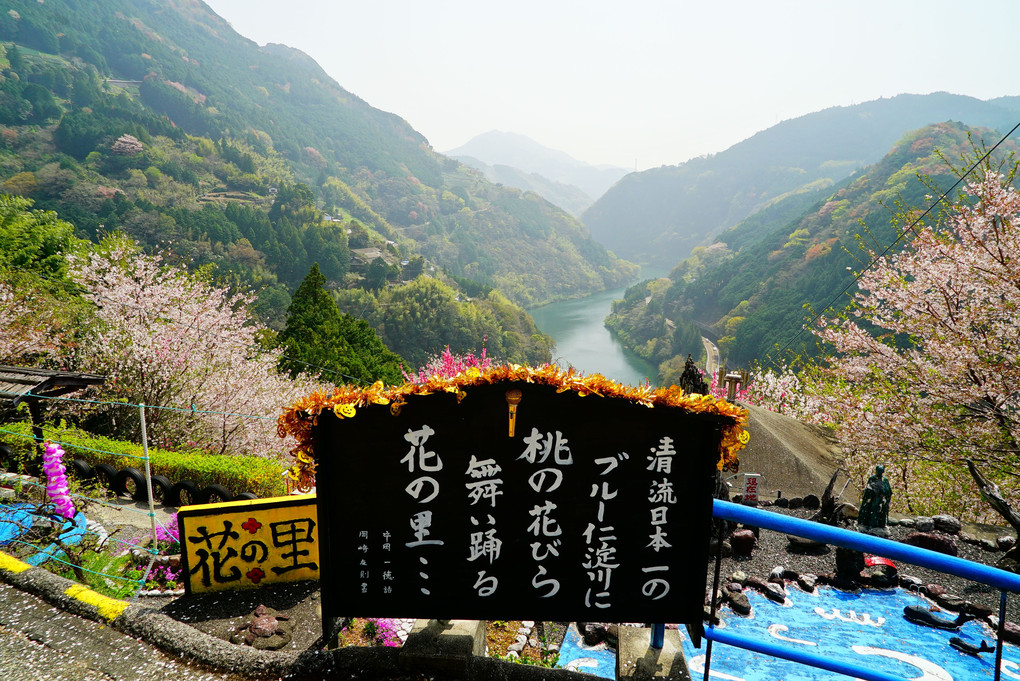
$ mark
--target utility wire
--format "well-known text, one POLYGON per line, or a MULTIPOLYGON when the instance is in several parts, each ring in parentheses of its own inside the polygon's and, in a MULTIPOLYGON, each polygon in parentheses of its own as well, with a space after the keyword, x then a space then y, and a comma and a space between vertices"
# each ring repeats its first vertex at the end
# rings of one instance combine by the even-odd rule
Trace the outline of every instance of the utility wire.
POLYGON ((218 415, 276 421, 276 417, 207 410, 196 409, 192 404, 190 408, 184 407, 133 404, 128 402, 96 400, 55 396, 38 395, 30 392, 26 394, 0 390, 0 394, 23 396, 32 398, 75 402, 89 404, 152 409, 184 413, 218 415))
MULTIPOLYGON (((991 154, 1017 130, 1020 129, 1020 123, 1017 123, 1012 129, 1003 136, 979 159, 965 172, 961 175, 953 185, 939 196, 925 211, 898 234, 895 240, 886 247, 879 255, 874 258, 837 294, 827 303, 825 307, 808 322, 781 348, 776 352, 776 356, 781 356, 806 330, 831 309, 836 302, 850 291, 864 275, 868 271, 887 255, 909 232, 916 232, 916 226, 926 217, 960 185, 976 168, 989 158, 991 154)), ((771 354, 766 359, 777 368, 781 368, 776 359, 771 354)))

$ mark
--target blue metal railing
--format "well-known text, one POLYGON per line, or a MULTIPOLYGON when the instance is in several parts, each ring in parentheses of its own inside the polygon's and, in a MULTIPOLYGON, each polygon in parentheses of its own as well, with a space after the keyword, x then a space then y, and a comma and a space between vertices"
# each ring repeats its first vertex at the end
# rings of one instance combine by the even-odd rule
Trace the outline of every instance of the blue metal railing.
MULTIPOLYGON (((877 537, 761 510, 730 502, 715 500, 713 504, 713 517, 784 533, 861 551, 947 573, 998 588, 1002 591, 999 618, 999 639, 996 651, 995 678, 999 678, 1001 667, 1002 631, 1005 615, 1006 591, 1020 592, 1020 575, 928 550, 877 537)), ((901 677, 812 654, 803 653, 772 644, 744 637, 709 626, 704 629, 709 648, 705 669, 705 680, 709 678, 711 645, 714 641, 870 681, 904 681, 901 677)))

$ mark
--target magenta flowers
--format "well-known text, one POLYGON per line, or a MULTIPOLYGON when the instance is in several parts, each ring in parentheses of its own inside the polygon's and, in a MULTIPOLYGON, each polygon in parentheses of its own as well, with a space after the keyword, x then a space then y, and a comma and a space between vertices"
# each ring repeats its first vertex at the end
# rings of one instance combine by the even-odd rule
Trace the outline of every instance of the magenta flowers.
POLYGON ((47 481, 46 490, 55 507, 57 514, 69 519, 75 516, 75 508, 70 498, 65 468, 62 462, 64 451, 60 445, 47 442, 43 458, 43 466, 47 481))

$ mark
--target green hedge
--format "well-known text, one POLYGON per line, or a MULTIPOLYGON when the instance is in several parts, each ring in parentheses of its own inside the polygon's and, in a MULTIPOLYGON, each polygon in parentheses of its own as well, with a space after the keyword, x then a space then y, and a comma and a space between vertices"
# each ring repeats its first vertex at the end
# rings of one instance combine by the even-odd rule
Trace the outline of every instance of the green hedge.
MULTIPOLYGON (((176 452, 150 447, 149 452, 152 475, 163 475, 175 483, 182 480, 191 480, 200 487, 215 483, 225 486, 233 493, 248 491, 260 497, 280 496, 286 493, 283 472, 285 468, 281 463, 273 460, 249 456, 215 455, 193 450, 176 452)), ((98 436, 76 428, 45 424, 43 428, 44 437, 62 444, 65 451, 65 466, 71 459, 81 459, 92 465, 106 463, 118 469, 129 466, 144 471, 144 452, 141 444, 98 436)), ((27 462, 34 458, 34 442, 30 424, 23 421, 0 425, 0 442, 13 450, 18 461, 27 462)))

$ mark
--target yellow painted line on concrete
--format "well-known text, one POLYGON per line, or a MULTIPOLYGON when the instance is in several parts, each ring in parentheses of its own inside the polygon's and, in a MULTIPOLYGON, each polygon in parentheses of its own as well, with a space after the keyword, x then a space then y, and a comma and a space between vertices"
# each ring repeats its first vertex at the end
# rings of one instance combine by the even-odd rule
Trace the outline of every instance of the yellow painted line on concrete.
POLYGON ((129 606, 128 602, 104 596, 80 584, 76 584, 66 589, 65 594, 97 609, 99 615, 108 621, 112 621, 122 614, 129 606))
POLYGON ((3 570, 14 573, 20 573, 30 568, 30 565, 19 560, 0 551, 0 570, 3 570))

